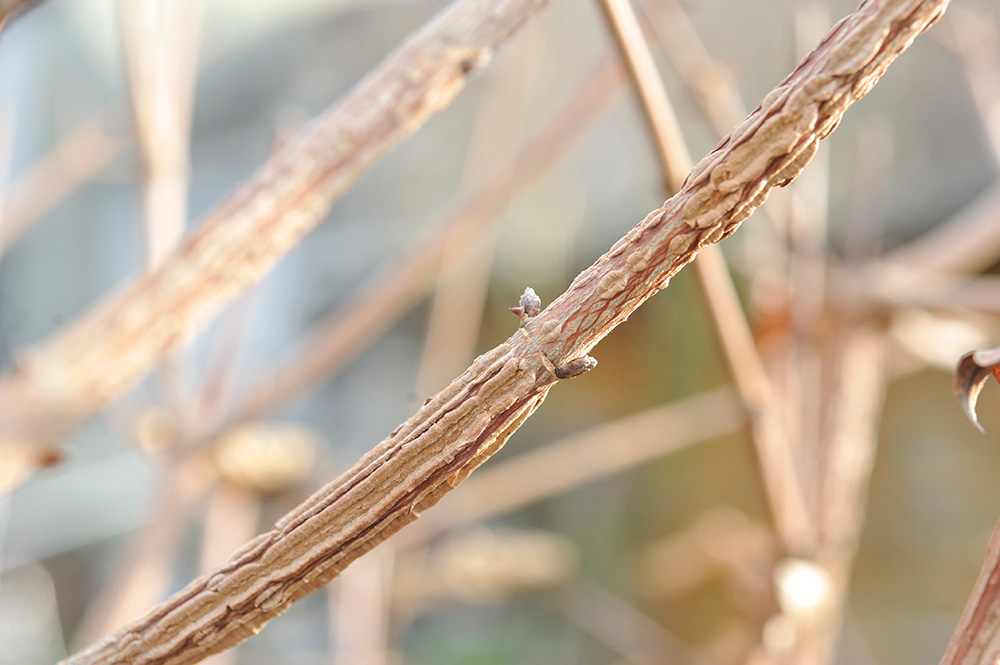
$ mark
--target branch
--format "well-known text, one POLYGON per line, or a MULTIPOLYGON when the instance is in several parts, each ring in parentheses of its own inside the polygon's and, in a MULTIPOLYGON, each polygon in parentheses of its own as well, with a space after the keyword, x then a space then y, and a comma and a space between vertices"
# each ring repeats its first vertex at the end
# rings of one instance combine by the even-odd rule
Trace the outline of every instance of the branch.
POLYGON ((991 537, 982 569, 940 665, 995 665, 1000 653, 1000 524, 998 524, 991 537))
POLYGON ((203 325, 228 302, 262 278, 284 254, 323 219, 334 200, 348 190, 368 168, 396 144, 416 131, 430 116, 448 106, 464 86, 466 76, 485 65, 498 47, 549 0, 460 0, 405 43, 348 93, 345 99, 315 121, 207 217, 201 227, 155 271, 146 274, 39 350, 23 358, 17 370, 0 382, 0 493, 22 481, 68 431, 116 398, 203 325))
POLYGON ((816 151, 818 141, 832 132, 849 106, 867 92, 896 57, 943 13, 948 0, 868 1, 834 28, 819 46, 688 176, 680 192, 651 214, 573 281, 568 290, 543 311, 530 290, 516 309, 522 324, 512 337, 482 357, 350 469, 234 554, 227 563, 199 578, 139 620, 66 661, 67 665, 103 664, 176 665, 194 662, 246 639, 293 602, 331 580, 351 562, 407 524, 451 490, 498 449, 539 405, 555 381, 589 370, 595 363, 583 355, 661 287, 705 246, 731 234, 776 185, 785 185, 797 176, 816 151))
POLYGON ((39 4, 40 0, 0 0, 0 30, 6 27, 7 23, 13 18, 22 13, 31 9, 34 5, 39 4))

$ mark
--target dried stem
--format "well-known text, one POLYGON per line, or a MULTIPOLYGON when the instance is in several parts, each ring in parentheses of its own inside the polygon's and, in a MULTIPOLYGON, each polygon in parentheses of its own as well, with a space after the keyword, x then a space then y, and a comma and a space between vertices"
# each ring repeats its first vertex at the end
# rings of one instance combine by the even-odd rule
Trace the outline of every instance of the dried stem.
POLYGON ((567 291, 537 316, 531 298, 522 298, 522 325, 509 340, 477 359, 470 368, 346 472, 277 522, 273 529, 246 544, 227 563, 201 577, 137 621, 66 661, 75 665, 106 663, 177 665, 194 662, 246 639, 296 600, 331 580, 348 564, 416 518, 492 455, 538 406, 559 377, 569 377, 594 366, 581 357, 658 290, 702 248, 731 234, 774 187, 794 180, 814 154, 818 142, 834 130, 846 109, 872 87, 891 62, 943 13, 948 1, 868 2, 832 29, 822 43, 689 175, 679 193, 651 214, 573 281, 567 291))
POLYGON ((62 201, 82 183, 103 169, 119 153, 125 144, 124 140, 108 136, 102 127, 102 120, 100 116, 81 123, 50 152, 24 172, 9 188, 0 222, 0 255, 35 222, 62 201))
POLYGON ((466 76, 485 65, 498 47, 532 14, 546 4, 546 0, 460 0, 394 52, 351 91, 346 99, 315 121, 205 220, 201 227, 154 272, 144 276, 23 361, 16 371, 0 381, 0 453, 6 461, 0 471, 0 492, 23 480, 67 431, 118 396, 215 314, 223 305, 263 277, 278 260, 324 217, 332 203, 387 151, 452 101, 464 86, 466 76))
POLYGON ((120 3, 123 39, 138 141, 144 165, 144 199, 147 252, 147 268, 154 269, 166 259, 181 240, 187 220, 190 130, 195 76, 197 67, 199 22, 196 7, 190 2, 174 2, 162 5, 142 0, 126 0, 120 3))
POLYGON ((41 0, 2 0, 0 3, 0 30, 4 29, 10 21, 41 2, 41 0))

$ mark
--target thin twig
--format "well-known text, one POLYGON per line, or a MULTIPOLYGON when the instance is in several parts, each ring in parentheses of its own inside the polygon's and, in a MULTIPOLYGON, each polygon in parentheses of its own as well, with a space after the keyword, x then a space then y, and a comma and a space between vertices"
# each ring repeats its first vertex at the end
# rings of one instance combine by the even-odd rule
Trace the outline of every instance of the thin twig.
POLYGON ((41 0, 3 0, 0 3, 0 30, 4 29, 12 19, 22 14, 41 2, 41 0))
POLYGON ((556 596, 553 602, 560 613, 596 639, 617 652, 631 665, 662 665, 666 663, 684 665, 713 665, 713 661, 690 648, 679 638, 660 624, 620 598, 592 583, 576 585, 556 596))
POLYGON ((355 560, 431 507, 502 446, 508 437, 534 412, 554 383, 591 369, 595 362, 583 355, 657 291, 704 247, 731 234, 774 187, 793 181, 814 154, 818 141, 830 134, 851 104, 870 90, 892 61, 943 13, 947 0, 867 3, 837 25, 789 77, 690 174, 680 192, 651 214, 573 281, 568 290, 541 313, 535 296, 527 292, 519 308, 522 325, 509 340, 477 359, 469 369, 348 470, 237 552, 226 564, 202 576, 142 618, 64 662, 75 665, 113 663, 176 665, 194 662, 246 639, 299 598, 328 582, 355 560))
POLYGON ((394 550, 390 547, 384 547, 368 555, 335 585, 330 585, 331 618, 336 621, 334 629, 335 638, 332 662, 338 665, 387 665, 395 661, 389 654, 389 620, 392 613, 390 589, 392 585, 394 569, 394 550))
POLYGON ((51 151, 34 164, 14 181, 8 190, 0 223, 0 255, 35 222, 61 202, 81 184, 99 172, 119 154, 126 143, 123 139, 109 136, 102 127, 103 114, 85 121, 78 126, 51 151))
POLYGON ((172 253, 183 236, 187 220, 190 132, 194 85, 198 59, 200 22, 195 5, 190 2, 174 2, 161 6, 140 0, 126 0, 120 3, 123 39, 137 136, 144 167, 144 218, 146 230, 147 269, 155 269, 172 253))
POLYGON ((110 631, 118 629, 140 612, 162 597, 168 586, 176 549, 182 542, 183 526, 190 517, 199 501, 207 494, 217 479, 204 456, 194 456, 170 468, 147 524, 130 544, 126 553, 115 566, 110 576, 87 607, 71 642, 79 649, 110 631))
POLYGON ((273 265, 325 216, 331 204, 388 150, 418 129, 430 116, 446 107, 465 86, 466 77, 486 64, 497 48, 533 14, 546 4, 548 0, 459 0, 392 54, 347 94, 346 98, 311 125, 223 203, 158 270, 145 275, 46 344, 0 382, 0 454, 6 461, 0 469, 0 491, 7 490, 26 478, 63 435, 94 412, 107 405, 211 318, 223 305, 261 279, 273 265))
MULTIPOLYGON (((948 272, 976 272, 992 265, 1000 248, 1000 226, 996 222, 1000 212, 1000 186, 993 185, 945 223, 890 252, 883 259, 882 264, 891 267, 901 266, 915 269, 948 272)), ((1000 87, 996 75, 1000 62, 1000 34, 995 23, 987 20, 965 8, 960 7, 949 19, 950 32, 941 33, 945 40, 960 56, 975 106, 984 129, 990 139, 994 160, 1000 164, 1000 121, 997 116, 1000 105, 1000 87)), ((933 276, 924 277, 914 271, 915 287, 933 283, 933 276)))

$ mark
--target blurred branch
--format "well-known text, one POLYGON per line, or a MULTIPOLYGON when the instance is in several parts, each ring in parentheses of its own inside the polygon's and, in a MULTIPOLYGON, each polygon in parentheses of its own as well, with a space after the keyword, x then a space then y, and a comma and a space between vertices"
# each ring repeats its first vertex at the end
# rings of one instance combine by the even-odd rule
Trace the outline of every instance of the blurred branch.
POLYGON ((35 5, 40 4, 41 0, 0 0, 0 31, 7 27, 8 22, 12 19, 34 7, 35 5))
POLYGON ((125 0, 119 4, 127 68, 138 141, 144 164, 144 205, 147 249, 146 268, 155 269, 171 254, 183 236, 188 214, 189 147, 191 119, 199 46, 200 19, 197 8, 191 1, 157 2, 149 0, 125 0))
POLYGON ((352 562, 431 507, 501 447, 539 405, 553 384, 591 369, 595 362, 583 355, 662 287, 704 247, 730 235, 775 186, 795 179, 814 154, 818 141, 832 133, 847 108, 871 89, 888 65, 943 13, 948 1, 868 2, 836 26, 790 76, 690 174, 678 194, 648 216, 582 274, 545 311, 528 291, 517 309, 522 324, 511 338, 486 354, 352 467, 234 554, 228 562, 197 579, 142 618, 64 662, 75 665, 128 661, 132 665, 193 663, 245 639, 301 597, 328 582, 352 562))
POLYGON ((584 630, 595 639, 612 649, 624 658, 623 662, 632 665, 663 665, 667 663, 678 665, 713 665, 714 661, 693 650, 679 638, 656 621, 622 599, 594 584, 577 584, 554 597, 553 605, 564 617, 584 630))
MULTIPOLYGON (((142 158, 145 253, 145 267, 147 271, 155 270, 169 257, 183 238, 188 218, 188 202, 191 125, 200 42, 201 17, 199 8, 190 0, 122 0, 118 5, 137 141, 142 158)), ((184 393, 183 386, 190 370, 184 354, 180 353, 164 359, 160 377, 163 397, 180 427, 189 427, 192 405, 184 393)))
POLYGON ((918 277, 921 271, 974 272, 990 266, 995 262, 1000 246, 1000 224, 996 223, 1000 215, 1000 186, 992 186, 943 224, 888 253, 875 265, 902 266, 914 270, 914 278, 918 277))
POLYGON ((80 124, 51 151, 35 163, 14 182, 9 189, 0 220, 0 255, 35 222, 64 199, 82 183, 102 170, 119 153, 126 143, 122 138, 109 136, 102 127, 102 117, 98 116, 80 124))
POLYGON ((692 160, 685 146, 684 139, 675 114, 660 77, 651 51, 633 10, 628 0, 601 0, 600 5, 636 92, 643 111, 643 116, 653 137, 664 178, 664 187, 671 193, 679 190, 684 178, 691 169, 692 160))
POLYGON ((446 107, 464 87, 466 76, 484 66, 499 46, 548 0, 511 0, 501 7, 489 0, 460 0, 401 46, 349 92, 344 100, 320 117, 211 214, 198 230, 155 271, 142 277, 36 351, 24 357, 16 371, 0 380, 0 453, 6 461, 0 472, 0 492, 20 483, 65 433, 113 400, 211 318, 225 304, 262 278, 272 266, 327 214, 330 205, 390 148, 417 130, 430 116, 446 107))

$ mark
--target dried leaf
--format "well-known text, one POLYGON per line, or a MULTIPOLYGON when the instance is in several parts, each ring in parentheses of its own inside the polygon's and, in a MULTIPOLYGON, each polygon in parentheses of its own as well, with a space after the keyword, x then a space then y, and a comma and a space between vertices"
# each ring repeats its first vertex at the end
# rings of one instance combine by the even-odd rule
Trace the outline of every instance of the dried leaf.
POLYGON ((963 355, 956 368, 954 388, 956 394, 968 419, 985 435, 985 431, 979 422, 975 408, 979 394, 991 374, 1000 382, 1000 347, 974 351, 963 355))

